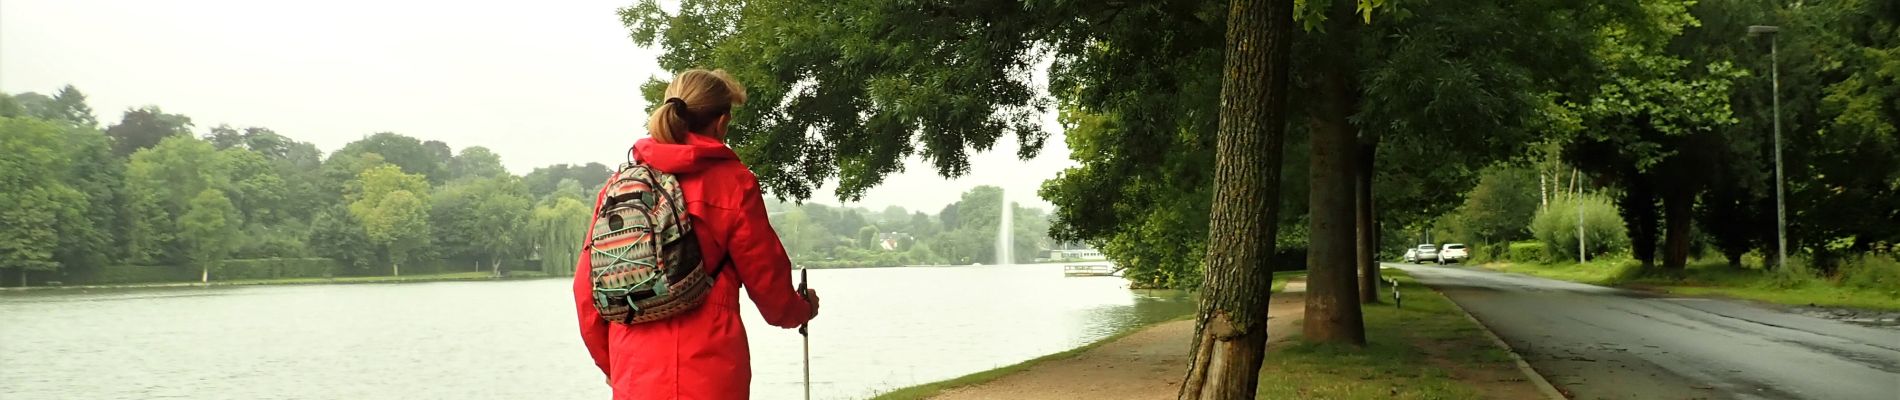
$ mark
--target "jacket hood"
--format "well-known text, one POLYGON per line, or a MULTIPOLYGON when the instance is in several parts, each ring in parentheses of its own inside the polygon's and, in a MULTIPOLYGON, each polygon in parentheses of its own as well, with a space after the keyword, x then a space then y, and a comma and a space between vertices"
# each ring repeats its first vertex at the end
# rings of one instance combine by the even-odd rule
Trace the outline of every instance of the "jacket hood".
POLYGON ((648 138, 639 139, 634 145, 633 150, 636 160, 668 174, 680 174, 697 172, 728 160, 737 160, 736 153, 719 140, 699 134, 686 134, 687 142, 682 144, 663 144, 648 138))

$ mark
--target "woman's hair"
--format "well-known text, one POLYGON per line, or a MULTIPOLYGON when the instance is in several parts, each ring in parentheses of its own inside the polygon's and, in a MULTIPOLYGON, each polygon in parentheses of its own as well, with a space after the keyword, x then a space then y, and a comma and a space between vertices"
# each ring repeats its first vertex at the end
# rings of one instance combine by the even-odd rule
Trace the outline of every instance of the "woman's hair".
POLYGON ((658 142, 669 144, 685 143, 688 132, 703 132, 707 127, 729 113, 733 106, 742 104, 747 100, 746 89, 737 80, 723 70, 691 69, 678 74, 666 89, 664 100, 652 112, 648 125, 650 136, 658 142))

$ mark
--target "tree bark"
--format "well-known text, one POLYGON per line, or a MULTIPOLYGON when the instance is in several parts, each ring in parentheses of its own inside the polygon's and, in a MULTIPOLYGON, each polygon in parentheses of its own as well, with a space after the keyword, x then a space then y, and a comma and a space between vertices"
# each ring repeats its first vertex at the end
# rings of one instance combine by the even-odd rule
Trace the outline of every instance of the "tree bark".
POLYGON ((1381 271, 1376 257, 1377 241, 1377 228, 1372 189, 1377 143, 1375 138, 1363 138, 1360 145, 1355 192, 1358 267, 1360 272, 1359 293, 1362 304, 1378 303, 1381 278, 1381 271))
POLYGON ((1303 329, 1305 341, 1323 343, 1364 344, 1364 330, 1360 307, 1358 272, 1360 268, 1356 250, 1355 198, 1357 131, 1348 119, 1353 113, 1356 102, 1354 53, 1358 20, 1355 15, 1356 1, 1334 0, 1329 8, 1326 24, 1326 44, 1315 62, 1316 98, 1310 109, 1310 168, 1308 276, 1303 329))
POLYGON ((1226 32, 1213 198, 1202 296, 1188 371, 1178 395, 1180 399, 1254 399, 1265 351, 1267 315, 1272 270, 1268 264, 1275 242, 1287 89, 1293 1, 1289 0, 1234 0, 1229 3, 1226 32))
POLYGON ((1631 244, 1632 256, 1638 260, 1645 271, 1654 267, 1656 244, 1657 215, 1655 195, 1647 177, 1635 173, 1632 166, 1631 171, 1625 171, 1627 187, 1620 199, 1619 208, 1623 214, 1631 244))
POLYGON ((1671 270, 1680 270, 1684 269, 1690 248, 1690 237, 1694 194, 1685 190, 1673 190, 1667 190, 1663 199, 1665 227, 1664 234, 1664 257, 1663 268, 1671 270))

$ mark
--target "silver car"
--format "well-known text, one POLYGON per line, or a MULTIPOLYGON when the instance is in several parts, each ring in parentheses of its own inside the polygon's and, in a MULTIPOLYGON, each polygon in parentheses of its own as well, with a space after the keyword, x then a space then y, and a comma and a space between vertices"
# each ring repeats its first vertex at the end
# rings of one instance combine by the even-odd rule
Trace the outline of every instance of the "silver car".
POLYGON ((1414 263, 1437 262, 1438 258, 1438 251, 1435 245, 1431 244, 1421 244, 1415 248, 1407 251, 1405 255, 1405 262, 1414 263))

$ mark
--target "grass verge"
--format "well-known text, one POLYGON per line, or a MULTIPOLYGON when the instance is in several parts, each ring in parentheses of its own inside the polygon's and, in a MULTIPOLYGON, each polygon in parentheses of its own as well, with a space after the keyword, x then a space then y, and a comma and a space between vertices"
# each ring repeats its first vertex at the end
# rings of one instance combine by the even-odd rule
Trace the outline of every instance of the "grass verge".
MULTIPOLYGON (((1521 378, 1508 352, 1488 339, 1477 324, 1466 318, 1448 299, 1399 271, 1388 269, 1382 274, 1399 280, 1404 309, 1395 309, 1387 298, 1386 303, 1363 308, 1368 345, 1360 347, 1305 343, 1293 332, 1293 339, 1270 348, 1263 367, 1256 397, 1272 399, 1455 399, 1501 397, 1478 385, 1487 379, 1459 379, 1464 376, 1495 377, 1502 379, 1521 378)), ((1519 394, 1501 395, 1508 398, 1519 394)))
POLYGON ((1688 296, 1736 298, 1783 305, 1837 307, 1883 310, 1900 310, 1900 291, 1843 284, 1832 279, 1778 273, 1761 269, 1731 267, 1721 260, 1699 260, 1689 263, 1681 272, 1643 271, 1635 260, 1593 261, 1587 264, 1567 263, 1514 263, 1502 262, 1481 265, 1489 269, 1597 285, 1625 287, 1688 296))
MULTIPOLYGON (((896 389, 892 391, 879 394, 872 400, 893 400, 926 399, 946 391, 962 387, 983 384, 1014 373, 1020 372, 1047 361, 1066 359, 1161 323, 1183 320, 1193 318, 1195 314, 1189 313, 1167 320, 1144 326, 1136 327, 1076 348, 1039 357, 1018 363, 989 370, 974 373, 951 379, 896 389)), ((1282 291, 1290 279, 1306 276, 1306 271, 1282 271, 1273 273, 1271 292, 1278 293, 1282 291)))

